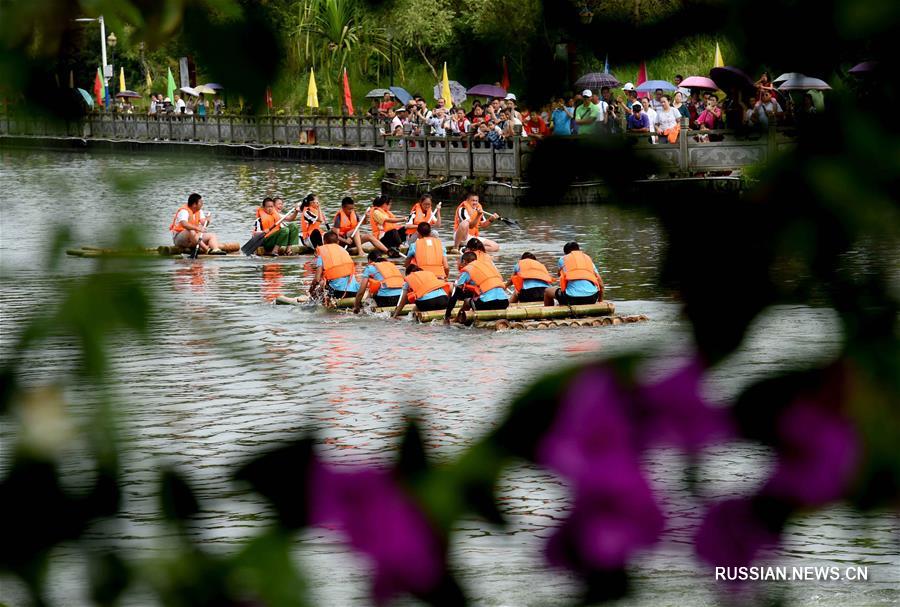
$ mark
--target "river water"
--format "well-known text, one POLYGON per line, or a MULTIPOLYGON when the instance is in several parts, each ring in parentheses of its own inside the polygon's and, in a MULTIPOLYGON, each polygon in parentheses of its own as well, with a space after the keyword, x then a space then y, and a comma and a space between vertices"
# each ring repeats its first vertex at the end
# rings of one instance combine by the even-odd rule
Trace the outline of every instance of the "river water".
MULTIPOLYGON (((142 266, 158 304, 150 343, 120 340, 112 351, 128 478, 125 514, 92 530, 95 540, 127 548, 136 559, 150 557, 165 549, 167 535, 156 514, 151 479, 162 462, 176 463, 195 484, 206 508, 192 531, 211 550, 229 550, 272 520, 263 503, 236 491, 226 478, 231 466, 274 442, 313 426, 319 429, 323 455, 335 461, 387 460, 396 444, 404 411, 420 411, 429 449, 437 459, 451 457, 491 428, 516 390, 541 373, 571 362, 635 351, 655 351, 654 371, 673 369, 690 350, 690 333, 673 298, 654 285, 664 236, 653 218, 610 208, 575 206, 535 209, 490 205, 485 205, 520 221, 521 231, 498 225, 487 233, 503 245, 497 263, 505 273, 525 249, 547 262, 558 256, 565 241, 578 240, 597 262, 619 314, 647 313, 652 321, 625 326, 493 333, 332 314, 270 303, 277 294, 296 294, 311 271, 310 259, 154 260, 142 266), (425 372, 427 384, 411 386, 425 372), (188 373, 193 390, 182 388, 188 373)), ((96 261, 67 257, 52 271, 44 268, 44 249, 32 226, 70 225, 76 245, 110 243, 122 223, 144 225, 145 245, 169 244, 167 227, 177 206, 194 190, 201 193, 214 217, 214 229, 227 241, 245 241, 257 202, 266 195, 280 194, 291 204, 316 191, 331 216, 344 194, 366 201, 377 193, 373 167, 320 166, 204 159, 0 151, 0 332, 5 356, 19 330, 68 280, 91 271, 96 261)), ((573 579, 545 568, 540 555, 542 542, 566 512, 566 488, 548 473, 523 465, 507 470, 499 489, 512 525, 501 530, 476 520, 462 522, 453 537, 451 560, 475 605, 563 605, 578 594, 573 579)), ((861 517, 839 506, 794 522, 770 564, 785 566, 866 566, 869 581, 767 583, 755 588, 802 605, 888 605, 900 601, 900 564, 897 520, 886 516, 861 517)), ((682 484, 682 461, 662 453, 647 463, 653 480, 665 493, 665 507, 676 516, 659 549, 638 562, 636 592, 623 605, 707 605, 721 599, 710 571, 691 557, 688 531, 703 512, 682 484)), ((823 308, 779 307, 757 320, 744 346, 714 372, 705 388, 712 397, 727 399, 754 380, 798 364, 827 360, 839 348, 840 332, 834 312, 823 308)), ((367 604, 367 568, 327 532, 308 532, 297 538, 296 554, 316 605, 367 604)), ((749 490, 764 477, 769 460, 766 450, 749 445, 711 450, 699 477, 707 497, 725 497, 749 490)), ((64 546, 54 557, 49 596, 58 605, 85 605, 85 572, 82 560, 64 546)), ((26 381, 41 384, 72 367, 73 347, 57 341, 29 359, 26 381)), ((0 579, 0 603, 23 604, 22 589, 11 579, 0 579)), ((91 401, 88 387, 75 384, 65 392, 77 414, 91 401)), ((6 467, 14 437, 3 427, 0 467, 6 467)), ((125 604, 146 604, 148 596, 134 593, 125 604)), ((451 217, 455 201, 447 200, 444 217, 451 217)))

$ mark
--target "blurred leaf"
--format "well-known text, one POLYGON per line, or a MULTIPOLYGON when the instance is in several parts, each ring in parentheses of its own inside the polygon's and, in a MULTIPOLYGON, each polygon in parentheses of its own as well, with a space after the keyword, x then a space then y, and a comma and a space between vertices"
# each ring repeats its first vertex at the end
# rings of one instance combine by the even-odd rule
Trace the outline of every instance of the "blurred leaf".
POLYGON ((200 512, 199 503, 186 479, 174 469, 167 468, 162 471, 160 481, 160 498, 162 514, 169 520, 181 523, 200 512))
POLYGON ((288 529, 297 529, 307 525, 307 478, 313 455, 311 439, 305 439, 268 451, 241 466, 234 475, 235 480, 248 482, 253 489, 271 502, 280 523, 288 529))
POLYGON ((419 426, 416 420, 411 419, 407 421, 395 468, 395 472, 399 477, 407 482, 413 483, 427 471, 429 467, 426 457, 419 426))
POLYGON ((126 562, 115 552, 105 551, 98 554, 92 555, 89 562, 89 573, 91 589, 91 598, 97 605, 110 606, 117 604, 120 597, 130 582, 131 572, 126 562))
POLYGON ((272 530, 253 539, 234 557, 233 564, 234 569, 231 579, 235 586, 247 589, 254 595, 260 597, 267 606, 300 607, 307 604, 305 597, 306 584, 295 568, 291 555, 292 543, 289 535, 279 530, 272 530))

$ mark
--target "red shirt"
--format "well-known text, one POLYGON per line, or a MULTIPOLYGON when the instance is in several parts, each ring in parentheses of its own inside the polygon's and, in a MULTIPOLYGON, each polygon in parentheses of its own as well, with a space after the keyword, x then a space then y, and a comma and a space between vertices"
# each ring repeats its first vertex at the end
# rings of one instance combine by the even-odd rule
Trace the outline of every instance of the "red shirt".
POLYGON ((379 104, 379 111, 382 112, 387 112, 387 110, 395 106, 395 102, 391 101, 384 101, 379 104))
POLYGON ((549 130, 543 119, 538 114, 532 114, 525 124, 525 127, 529 136, 534 135, 546 136, 549 135, 549 130))

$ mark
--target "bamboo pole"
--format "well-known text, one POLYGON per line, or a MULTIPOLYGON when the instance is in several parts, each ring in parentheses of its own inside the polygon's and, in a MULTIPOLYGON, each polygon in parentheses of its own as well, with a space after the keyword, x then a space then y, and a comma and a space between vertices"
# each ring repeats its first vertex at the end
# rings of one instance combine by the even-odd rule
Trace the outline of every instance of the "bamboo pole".
POLYGON ((468 311, 463 314, 462 322, 468 326, 477 321, 489 321, 504 318, 511 320, 538 320, 608 315, 614 313, 615 307, 611 302, 602 301, 595 304, 572 306, 533 306, 518 308, 511 307, 504 310, 468 311))

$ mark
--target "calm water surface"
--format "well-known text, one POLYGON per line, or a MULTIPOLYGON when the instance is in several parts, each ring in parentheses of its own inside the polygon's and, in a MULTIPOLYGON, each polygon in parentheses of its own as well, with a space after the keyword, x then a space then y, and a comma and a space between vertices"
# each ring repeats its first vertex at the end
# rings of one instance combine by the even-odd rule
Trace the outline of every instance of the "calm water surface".
MULTIPOLYGON (((93 538, 128 548, 137 559, 165 551, 166 533, 157 517, 152 482, 160 462, 174 462, 190 476, 207 508, 192 530, 209 549, 227 551, 270 521, 266 507, 228 483, 227 469, 269 444, 313 426, 319 429, 324 456, 342 462, 390 458, 405 410, 421 411, 430 449, 436 458, 451 457, 493 426, 513 392, 540 373, 575 361, 652 348, 660 354, 652 368, 658 374, 675 367, 690 349, 690 334, 672 297, 654 286, 664 236, 651 217, 588 205, 530 210, 489 204, 485 205, 521 221, 522 232, 499 225, 488 232, 503 245, 497 262, 506 273, 525 249, 550 263, 566 241, 575 239, 597 261, 619 313, 648 313, 652 322, 616 327, 489 333, 341 315, 270 304, 277 294, 297 294, 311 274, 310 259, 154 260, 142 266, 159 302, 150 344, 123 340, 112 349, 123 432, 128 438, 125 466, 129 478, 124 516, 94 528, 93 538), (189 376, 193 391, 181 388, 189 376)), ((331 216, 348 193, 363 201, 377 194, 372 168, 77 154, 0 152, 0 329, 4 356, 38 302, 52 300, 66 281, 91 271, 95 261, 68 257, 53 271, 45 270, 40 239, 22 235, 49 234, 52 224, 69 224, 78 244, 110 243, 121 223, 140 223, 148 245, 169 244, 167 227, 175 210, 191 191, 202 192, 218 233, 227 241, 245 241, 257 201, 277 193, 293 204, 311 191, 319 194, 331 216)), ((462 522, 455 533, 451 558, 476 605, 561 605, 578 593, 572 579, 546 570, 540 556, 542 542, 566 514, 566 487, 545 472, 523 465, 507 470, 500 491, 512 524, 501 530, 475 520, 462 522)), ((772 565, 866 565, 869 582, 767 584, 758 588, 810 605, 888 605, 900 601, 900 581, 896 518, 859 516, 837 507, 794 523, 772 565)), ((710 572, 692 559, 688 540, 703 511, 681 484, 683 461, 661 453, 646 463, 671 517, 664 543, 635 569, 640 591, 625 603, 631 605, 707 605, 718 599, 710 572)), ((717 369, 706 387, 711 396, 728 399, 752 381, 797 364, 825 360, 836 353, 841 335, 831 310, 783 306, 760 317, 743 348, 717 369)), ((366 568, 329 533, 309 532, 297 538, 296 553, 317 605, 366 604, 366 568)), ((712 499, 749 490, 764 477, 769 461, 766 451, 753 445, 712 451, 700 474, 704 494, 712 499)), ((53 560, 51 598, 58 605, 84 605, 85 572, 79 558, 63 547, 53 560)), ((67 343, 53 342, 29 362, 27 381, 42 383, 70 368, 76 354, 67 343)), ((0 580, 0 602, 22 604, 22 591, 12 580, 0 580)), ((75 411, 83 411, 91 400, 88 388, 74 384, 67 393, 75 411)), ((0 466, 7 466, 12 436, 3 428, 0 466)), ((145 604, 149 597, 135 594, 126 603, 145 604)), ((451 217, 455 202, 447 199, 444 217, 451 217)))

